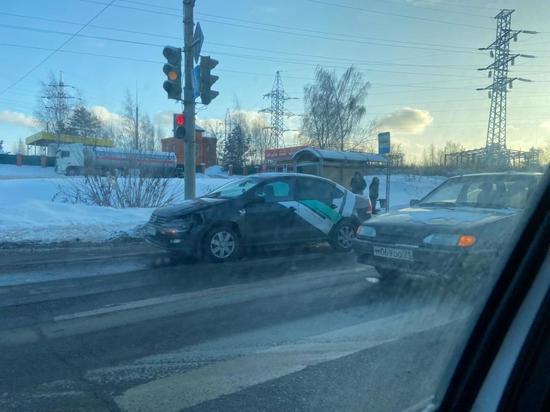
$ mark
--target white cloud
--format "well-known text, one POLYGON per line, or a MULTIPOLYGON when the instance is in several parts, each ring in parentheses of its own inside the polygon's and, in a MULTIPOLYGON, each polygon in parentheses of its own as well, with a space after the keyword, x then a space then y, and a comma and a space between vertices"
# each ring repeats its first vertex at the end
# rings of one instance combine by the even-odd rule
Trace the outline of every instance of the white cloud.
POLYGON ((541 122, 539 125, 539 127, 545 130, 550 132, 550 120, 548 120, 541 122))
POLYGON ((381 118, 376 121, 377 128, 381 130, 387 130, 391 132, 397 132, 413 134, 418 134, 423 132, 427 126, 428 126, 433 122, 433 118, 429 112, 425 110, 406 107, 395 111, 381 118))
POLYGON ((12 125, 28 127, 33 128, 37 128, 39 124, 38 123, 37 119, 32 116, 28 115, 24 113, 7 110, 2 110, 4 111, 0 111, 0 123, 10 124, 12 125))
POLYGON ((115 124, 113 125, 119 124, 122 120, 122 116, 116 113, 112 112, 104 106, 94 106, 90 108, 90 111, 98 117, 103 123, 110 124, 115 124))
POLYGON ((172 127, 173 117, 173 111, 160 111, 155 114, 154 118, 154 122, 158 124, 159 126, 164 127, 172 127))

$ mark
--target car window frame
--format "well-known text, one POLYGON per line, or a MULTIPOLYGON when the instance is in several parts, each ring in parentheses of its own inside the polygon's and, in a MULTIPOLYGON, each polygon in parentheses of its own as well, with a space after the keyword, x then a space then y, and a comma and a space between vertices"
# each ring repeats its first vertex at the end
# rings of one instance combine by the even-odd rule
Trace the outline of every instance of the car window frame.
POLYGON ((290 195, 284 198, 278 199, 273 202, 264 202, 267 204, 273 204, 282 201, 291 201, 295 200, 295 192, 296 194, 294 179, 288 176, 282 176, 278 177, 274 177, 261 182, 252 188, 244 194, 248 193, 251 199, 255 198, 258 190, 259 190, 268 184, 281 180, 288 181, 290 190, 290 195))
MULTIPOLYGON (((301 181, 306 181, 319 182, 320 184, 324 184, 330 187, 329 195, 330 197, 326 199, 330 201, 331 203, 334 198, 334 194, 336 189, 340 190, 336 186, 333 182, 327 181, 323 179, 319 179, 310 177, 302 177, 295 179, 295 184, 296 188, 295 193, 295 199, 299 201, 302 200, 317 200, 321 201, 325 200, 320 196, 311 199, 307 198, 303 199, 299 197, 299 192, 300 188, 299 183, 301 181)), ((345 196, 345 191, 344 193, 341 197, 345 196)))
POLYGON ((550 169, 548 169, 539 183, 540 189, 524 211, 523 218, 518 224, 517 232, 506 260, 499 265, 498 271, 494 272, 496 279, 488 296, 485 300, 479 303, 481 307, 449 380, 440 383, 440 388, 432 402, 441 410, 450 411, 459 411, 471 409, 503 343, 507 333, 542 266, 548 252, 547 244, 544 240, 548 230, 548 205, 550 201, 550 169))

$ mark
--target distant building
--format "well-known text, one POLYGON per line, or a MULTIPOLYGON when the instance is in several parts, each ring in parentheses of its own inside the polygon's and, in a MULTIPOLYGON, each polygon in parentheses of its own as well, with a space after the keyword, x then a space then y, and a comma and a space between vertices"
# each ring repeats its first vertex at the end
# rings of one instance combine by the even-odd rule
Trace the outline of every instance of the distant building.
MULTIPOLYGON (((205 136, 205 130, 197 126, 196 129, 196 137, 195 154, 196 166, 203 168, 206 168, 217 164, 217 138, 208 136, 205 136)), ((184 146, 184 140, 173 137, 161 139, 161 147, 163 152, 172 152, 176 154, 178 168, 184 168, 185 165, 184 158, 185 151, 184 146)))
POLYGON ((295 152, 292 158, 294 165, 294 170, 299 173, 311 174, 321 176, 332 180, 348 187, 351 180, 355 172, 359 172, 363 176, 368 175, 368 169, 384 167, 387 163, 387 158, 382 155, 376 153, 354 152, 337 151, 320 149, 308 147, 295 152))
POLYGON ((308 146, 293 146, 295 147, 290 147, 271 149, 265 149, 265 156, 266 167, 267 171, 276 172, 290 172, 294 170, 293 155, 297 152, 307 147, 308 146))

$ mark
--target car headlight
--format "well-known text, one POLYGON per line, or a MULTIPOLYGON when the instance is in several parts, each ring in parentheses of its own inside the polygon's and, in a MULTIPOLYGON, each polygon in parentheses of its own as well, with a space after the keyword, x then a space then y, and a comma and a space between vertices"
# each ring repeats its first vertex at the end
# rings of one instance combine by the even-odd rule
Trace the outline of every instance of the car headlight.
POLYGON ((357 236, 366 237, 373 237, 373 239, 376 235, 376 230, 374 227, 370 226, 360 225, 357 230, 357 236))
POLYGON ((175 236, 181 233, 187 232, 191 229, 193 221, 191 218, 186 218, 184 219, 176 219, 166 223, 160 232, 166 235, 175 236))
POLYGON ((474 245, 476 241, 476 237, 472 235, 454 234, 439 234, 431 234, 427 236, 423 239, 423 243, 425 244, 437 246, 457 246, 463 248, 469 247, 474 245))

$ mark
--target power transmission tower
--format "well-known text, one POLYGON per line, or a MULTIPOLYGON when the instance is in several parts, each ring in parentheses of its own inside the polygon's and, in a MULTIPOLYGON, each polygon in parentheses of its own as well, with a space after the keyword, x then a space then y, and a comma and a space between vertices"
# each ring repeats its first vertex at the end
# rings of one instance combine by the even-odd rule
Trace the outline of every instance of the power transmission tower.
POLYGON ((48 84, 47 87, 45 96, 41 96, 41 98, 47 100, 43 107, 51 114, 47 116, 46 129, 47 132, 53 132, 57 134, 60 131, 64 131, 65 123, 66 122, 71 110, 71 100, 78 99, 70 94, 66 89, 70 88, 74 89, 74 87, 65 83, 63 79, 63 72, 60 72, 58 81, 48 84))
POLYGON ((495 17, 497 24, 496 39, 492 44, 478 50, 490 50, 490 55, 494 58, 494 62, 486 67, 477 70, 488 71, 488 76, 493 78, 492 84, 476 90, 488 90, 488 95, 491 100, 485 148, 487 165, 507 166, 509 162, 508 153, 506 145, 507 99, 507 93, 515 80, 522 81, 530 81, 530 80, 518 77, 509 77, 509 66, 514 64, 516 58, 521 57, 533 58, 534 56, 510 53, 510 41, 517 41, 518 34, 523 33, 533 34, 537 32, 522 30, 511 30, 511 16, 514 10, 502 9, 495 17))
POLYGON ((270 98, 271 102, 271 107, 259 111, 265 113, 270 113, 271 118, 270 137, 267 146, 269 148, 278 148, 284 146, 283 136, 285 131, 287 131, 284 124, 284 117, 293 115, 289 112, 285 111, 285 101, 290 100, 295 98, 290 97, 285 93, 282 82, 281 76, 279 71, 277 71, 271 92, 264 95, 264 98, 270 98))

